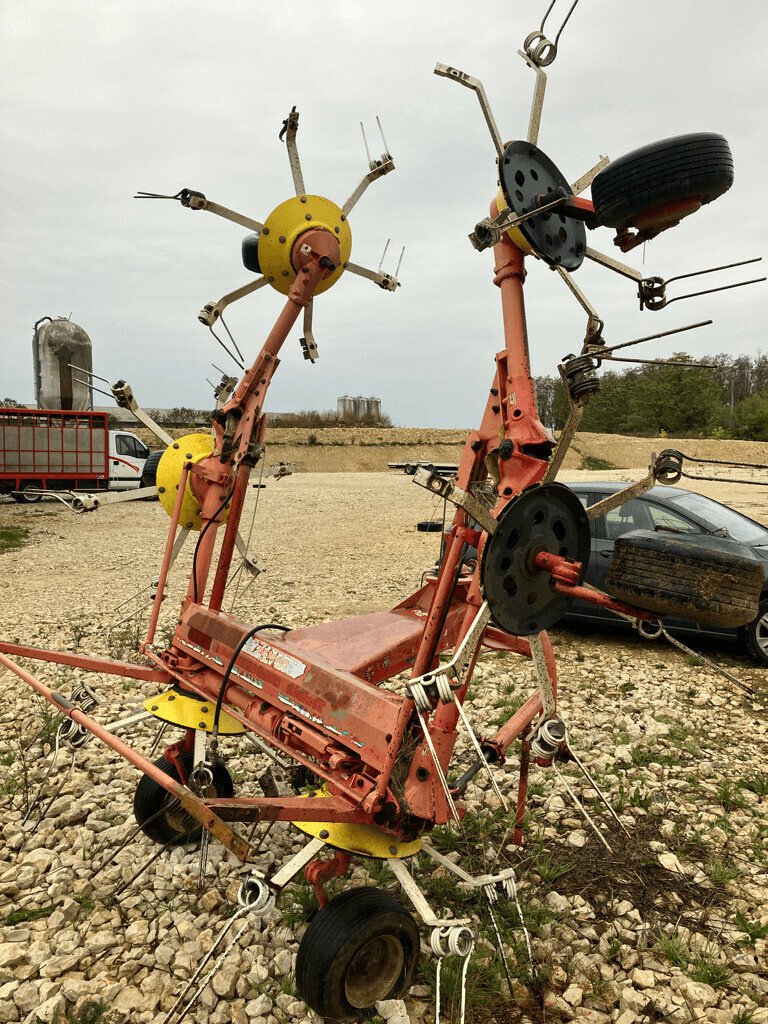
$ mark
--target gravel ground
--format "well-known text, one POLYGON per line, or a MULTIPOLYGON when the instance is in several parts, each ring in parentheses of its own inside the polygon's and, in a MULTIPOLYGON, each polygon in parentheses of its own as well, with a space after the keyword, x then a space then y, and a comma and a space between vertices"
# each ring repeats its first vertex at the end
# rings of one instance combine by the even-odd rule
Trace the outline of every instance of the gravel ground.
MULTIPOLYGON (((554 631, 561 681, 561 705, 573 742, 609 796, 630 834, 628 839, 589 797, 576 772, 564 769, 611 843, 608 854, 573 806, 562 780, 549 769, 534 769, 526 846, 512 848, 492 794, 483 781, 469 790, 470 804, 488 813, 463 839, 443 829, 436 841, 478 869, 489 861, 516 864, 525 919, 531 932, 536 971, 529 970, 515 916, 499 909, 514 981, 514 1002, 500 995, 499 969, 484 939, 479 943, 470 972, 470 1017, 483 1021, 553 1020, 632 1024, 656 1021, 755 1024, 768 1021, 768 731, 765 670, 756 669, 734 648, 709 645, 704 650, 761 692, 756 700, 743 696, 722 677, 674 650, 620 633, 581 630, 554 631)), ((118 848, 133 833, 132 802, 137 773, 93 741, 78 753, 74 769, 65 750, 44 785, 46 814, 23 825, 25 799, 36 793, 47 763, 41 759, 45 711, 36 697, 8 673, 0 674, 7 695, 0 706, 0 1022, 94 1021, 88 1005, 104 1002, 116 1022, 159 1024, 233 908, 242 868, 215 843, 210 849, 205 893, 197 893, 198 854, 178 847, 137 873, 156 849, 143 835, 118 848)), ((402 475, 340 473, 295 475, 262 491, 252 546, 265 573, 237 599, 236 611, 248 620, 299 624, 386 607, 413 590, 437 553, 436 536, 417 533, 413 524, 436 513, 431 497, 402 475)), ((146 601, 125 602, 157 572, 167 519, 157 503, 136 503, 79 517, 48 503, 30 508, 1 503, 0 524, 29 528, 27 546, 0 556, 5 587, 2 634, 5 638, 128 658, 146 611, 146 601)), ((310 1019, 290 979, 303 924, 289 895, 285 920, 277 910, 246 929, 189 1019, 212 1024, 279 1024, 310 1019)), ((514 709, 534 684, 529 663, 488 652, 480 660, 469 713, 479 728, 514 709)), ((153 688, 110 677, 88 676, 103 700, 95 716, 106 722, 127 712, 153 688)), ((391 1024, 434 1017, 429 964, 406 1002, 380 1005, 391 1024)), ((252 792, 266 762, 232 742, 225 751, 240 792, 252 792)), ((264 863, 279 862, 302 845, 298 832, 277 825, 264 841, 264 863)), ((746 488, 713 486, 712 492, 768 523, 768 504, 746 488)), ((462 895, 432 870, 421 877, 435 906, 454 913, 462 895)), ((160 623, 169 629, 191 560, 191 545, 182 554, 160 623)), ((67 693, 83 673, 38 665, 39 678, 67 693)), ((514 750, 499 782, 512 794, 516 774, 514 750)), ((147 750, 154 730, 140 724, 132 738, 147 750)), ((457 764, 468 764, 471 756, 464 738, 457 745, 457 764)), ((358 864, 352 878, 364 883, 366 871, 358 864)))

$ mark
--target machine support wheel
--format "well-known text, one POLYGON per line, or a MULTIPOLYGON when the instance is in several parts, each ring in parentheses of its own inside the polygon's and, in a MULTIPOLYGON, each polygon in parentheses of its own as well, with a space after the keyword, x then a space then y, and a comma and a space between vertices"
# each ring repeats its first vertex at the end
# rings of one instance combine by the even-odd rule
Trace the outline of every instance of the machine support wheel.
POLYGON ((711 133, 694 133, 666 139, 642 147, 614 160, 597 175, 592 184, 592 200, 600 223, 620 231, 634 225, 637 217, 657 207, 678 201, 698 199, 704 205, 716 199, 731 187, 734 179, 733 158, 727 141, 722 135, 711 133))
POLYGON ((760 603, 757 617, 740 629, 740 636, 750 656, 764 667, 768 666, 768 599, 764 599, 760 603))
POLYGON ((376 1001, 401 997, 411 985, 419 954, 419 936, 416 922, 393 895, 378 888, 364 887, 347 890, 331 901, 314 916, 300 944, 296 964, 296 980, 300 995, 310 1007, 323 1017, 336 1021, 367 1019, 374 1014, 376 1001))
POLYGON ((40 503, 42 495, 38 494, 30 495, 24 493, 30 490, 40 488, 40 482, 28 481, 21 485, 19 491, 22 492, 13 495, 14 501, 24 504, 40 503))
MULTIPOLYGON (((171 794, 147 775, 143 775, 136 788, 133 808, 136 821, 146 835, 155 842, 164 845, 177 845, 196 842, 202 831, 195 819, 185 812, 171 794)), ((215 762, 213 769, 213 783, 202 795, 209 797, 232 797, 235 791, 230 774, 221 762, 215 762)), ((177 769, 163 757, 154 762, 156 766, 176 781, 181 781, 177 769)), ((188 776, 194 766, 192 752, 181 755, 185 772, 188 776)))
POLYGON ((659 615, 692 620, 701 624, 734 628, 751 623, 755 618, 764 581, 762 563, 740 544, 730 539, 705 535, 678 535, 637 529, 617 539, 605 587, 606 592, 619 600, 659 615))

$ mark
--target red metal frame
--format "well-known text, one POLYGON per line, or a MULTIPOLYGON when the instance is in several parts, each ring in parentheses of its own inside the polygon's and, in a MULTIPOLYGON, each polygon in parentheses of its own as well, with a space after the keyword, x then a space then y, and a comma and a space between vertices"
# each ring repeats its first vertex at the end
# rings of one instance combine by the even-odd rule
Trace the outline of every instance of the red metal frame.
MULTIPOLYGON (((49 480, 59 485, 64 481, 90 489, 107 488, 109 476, 109 440, 108 413, 102 412, 67 410, 45 410, 21 408, 1 408, 0 413, 0 425, 4 425, 7 431, 9 425, 17 424, 18 445, 10 449, 4 441, 5 431, 0 431, 0 483, 11 484, 11 489, 19 490, 24 482, 35 481, 45 490, 49 480), (33 457, 40 454, 40 449, 34 446, 30 449, 21 448, 21 428, 26 425, 32 428, 44 426, 50 435, 61 429, 62 470, 50 470, 50 453, 58 450, 48 445, 46 451, 48 468, 38 468, 34 465, 27 471, 12 472, 7 469, 9 452, 27 452, 33 457), (89 442, 87 450, 89 467, 85 472, 74 469, 66 470, 63 465, 64 433, 67 422, 87 423, 89 442), (103 452, 94 448, 94 437, 103 434, 103 452)), ((74 451, 82 456, 83 450, 78 447, 74 451)))
MULTIPOLYGON (((377 684, 409 668, 418 677, 436 666, 440 652, 456 647, 470 627, 482 601, 478 571, 465 576, 459 571, 465 544, 476 545, 481 559, 486 536, 470 528, 460 507, 445 535, 445 550, 438 576, 391 610, 250 639, 236 659, 223 695, 226 712, 280 751, 323 778, 330 796, 309 801, 295 797, 199 799, 8 658, 9 654, 175 685, 208 701, 216 701, 230 657, 252 627, 221 608, 250 473, 260 456, 266 425, 264 399, 287 334, 321 282, 339 262, 338 240, 325 229, 309 228, 294 245, 292 259, 299 274, 261 351, 226 405, 214 415, 215 454, 184 467, 160 573, 159 593, 163 592, 187 479, 200 504, 203 526, 179 623, 169 646, 160 652, 153 645, 160 603, 156 600, 142 652, 154 668, 0 643, 0 661, 62 712, 80 723, 175 796, 184 793, 184 809, 245 860, 249 847, 224 822, 256 820, 317 820, 375 825, 395 837, 406 840, 449 819, 449 806, 409 696, 377 688, 377 684), (229 513, 215 569, 213 558, 222 509, 229 502, 229 513)), ((491 474, 498 479, 494 517, 524 489, 543 480, 553 442, 538 417, 529 361, 523 294, 524 255, 507 236, 495 246, 495 281, 501 292, 504 338, 480 429, 469 433, 458 470, 457 485, 467 491, 491 474)), ((501 761, 514 740, 524 737, 515 836, 519 842, 525 804, 530 729, 543 706, 537 692, 483 745, 501 761)), ((447 773, 457 734, 457 705, 439 703, 428 717, 428 730, 443 772, 447 773)), ((539 567, 553 575, 558 589, 624 612, 627 607, 577 586, 580 566, 549 554, 539 558, 539 567)), ((483 639, 486 646, 530 656, 529 642, 489 626, 483 639)), ((546 663, 555 694, 557 685, 554 657, 546 634, 542 634, 546 663)), ((463 702, 475 663, 457 697, 463 702)))

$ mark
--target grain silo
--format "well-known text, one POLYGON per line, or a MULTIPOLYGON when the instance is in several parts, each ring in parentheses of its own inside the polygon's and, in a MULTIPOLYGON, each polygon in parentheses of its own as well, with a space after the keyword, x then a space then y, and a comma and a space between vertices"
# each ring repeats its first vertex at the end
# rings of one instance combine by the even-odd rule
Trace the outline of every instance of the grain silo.
POLYGON ((337 402, 337 418, 341 420, 345 420, 354 416, 354 408, 353 399, 348 395, 338 397, 337 402))
POLYGON ((91 386, 78 382, 86 379, 86 374, 79 374, 71 369, 73 365, 90 372, 92 368, 92 348, 90 339, 81 327, 65 318, 44 317, 34 325, 33 352, 36 402, 39 409, 90 411, 93 407, 91 386))

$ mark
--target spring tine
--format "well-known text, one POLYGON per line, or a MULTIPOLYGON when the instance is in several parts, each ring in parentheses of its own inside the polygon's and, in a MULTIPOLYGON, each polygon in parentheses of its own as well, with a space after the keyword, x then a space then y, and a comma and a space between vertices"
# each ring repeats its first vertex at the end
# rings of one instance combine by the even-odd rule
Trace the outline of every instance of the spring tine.
POLYGON ((553 760, 552 766, 558 776, 564 785, 571 798, 579 811, 588 823, 607 850, 612 853, 612 849, 585 808, 580 801, 563 774, 559 769, 553 760))
MULTIPOLYGON (((755 283, 760 283, 766 281, 766 277, 756 278, 745 281, 732 284, 685 294, 666 301, 663 305, 667 306, 677 301, 690 298, 723 291, 745 286, 755 283)), ((689 276, 696 276, 694 275, 686 275, 689 276)))
POLYGON ((381 273, 383 264, 391 239, 389 237, 385 244, 381 259, 378 268, 378 273, 381 273))
POLYGON ((161 739, 168 727, 168 722, 162 722, 154 738, 152 746, 149 753, 150 758, 154 754, 161 739))
POLYGON ((681 333, 705 326, 712 325, 713 320, 707 320, 661 332, 647 336, 609 346, 593 346, 594 351, 590 350, 589 354, 594 355, 598 358, 603 358, 602 353, 610 353, 628 347, 674 334, 681 333))
POLYGON ((388 156, 390 152, 386 141, 380 119, 378 115, 376 115, 376 119, 377 123, 381 136, 385 154, 388 156))
MULTIPOLYGON (((225 923, 211 948, 205 955, 194 973, 164 1018, 163 1024, 168 1024, 190 990, 202 973, 208 963, 212 958, 217 948, 235 922, 246 913, 249 907, 245 906, 237 909, 225 923)), ((189 1011, 207 983, 207 977, 188 1003, 182 1014, 178 1019, 177 1024, 181 1022, 189 1011)), ((233 943, 229 943, 224 953, 229 951, 233 943)), ((235 942, 244 928, 236 935, 235 942)))
POLYGON ((504 971, 509 989, 510 995, 514 1000, 513 984, 510 970, 496 918, 493 910, 491 897, 484 886, 483 888, 489 914, 495 935, 497 945, 501 958, 504 971))
POLYGON ((632 838, 631 834, 613 808, 605 795, 587 769, 579 757, 568 744, 568 752, 603 804, 608 811, 629 838, 632 838))
POLYGON ((665 285, 680 280, 698 276, 701 276, 723 270, 751 264, 762 261, 762 257, 758 257, 701 270, 675 276, 665 279, 665 285))
POLYGON ((366 135, 363 123, 361 120, 360 126, 366 152, 367 160, 370 168, 372 163, 366 135))
POLYGON ((455 693, 453 693, 454 702, 457 708, 468 735, 482 763, 484 769, 488 775, 493 789, 500 801, 506 813, 510 810, 508 802, 498 787, 492 767, 487 760, 462 704, 457 698, 455 693))

